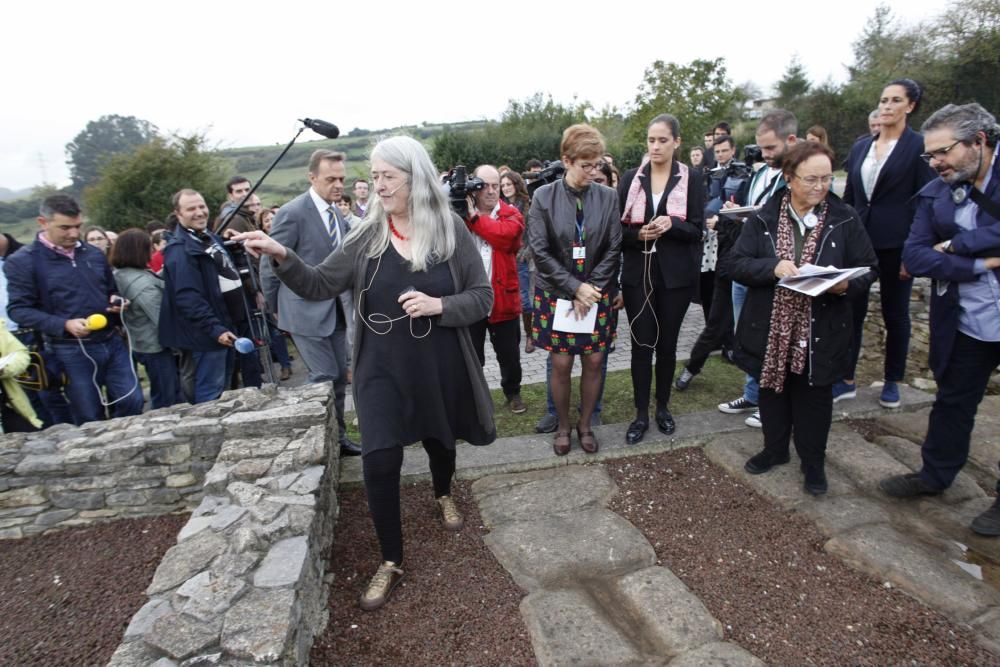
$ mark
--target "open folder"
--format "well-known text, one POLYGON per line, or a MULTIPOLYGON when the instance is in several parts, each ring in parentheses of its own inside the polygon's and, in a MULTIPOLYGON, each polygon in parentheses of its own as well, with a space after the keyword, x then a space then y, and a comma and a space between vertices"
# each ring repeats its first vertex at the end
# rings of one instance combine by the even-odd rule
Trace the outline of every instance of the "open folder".
POLYGON ((584 333, 589 334, 594 332, 598 307, 596 303, 592 305, 586 316, 581 319, 577 319, 573 305, 573 301, 562 299, 557 299, 553 323, 553 330, 568 333, 584 333))
POLYGON ((810 264, 806 264, 799 268, 799 274, 795 276, 789 276, 781 279, 778 285, 812 297, 822 294, 838 283, 863 275, 869 271, 869 267, 863 267, 839 269, 831 266, 827 267, 821 267, 810 264))

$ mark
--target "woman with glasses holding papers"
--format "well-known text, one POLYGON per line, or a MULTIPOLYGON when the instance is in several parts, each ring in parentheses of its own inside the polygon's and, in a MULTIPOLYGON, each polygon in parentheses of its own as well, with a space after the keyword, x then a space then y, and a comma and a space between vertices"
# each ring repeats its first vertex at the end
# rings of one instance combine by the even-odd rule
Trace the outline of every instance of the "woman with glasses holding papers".
POLYGON ((760 405, 765 449, 748 460, 744 467, 750 474, 761 474, 790 461, 789 447, 792 436, 801 462, 805 490, 814 495, 826 493, 825 450, 832 418, 832 384, 843 377, 852 359, 852 297, 866 292, 876 276, 878 260, 857 213, 829 191, 833 176, 834 154, 827 146, 816 142, 799 142, 788 150, 781 166, 788 186, 783 195, 771 198, 757 214, 748 218, 732 253, 732 278, 750 289, 736 331, 735 360, 740 368, 760 379, 760 405), (845 269, 867 267, 871 270, 855 278, 838 282, 824 293, 812 297, 778 285, 780 280, 797 276, 804 265, 845 269))
POLYGON ((616 290, 621 242, 621 226, 618 221, 618 200, 614 189, 593 183, 594 176, 600 169, 605 149, 604 138, 595 128, 577 123, 563 132, 560 154, 566 170, 563 179, 540 187, 534 194, 527 225, 527 237, 536 265, 532 334, 535 346, 550 351, 552 363, 551 388, 558 418, 553 448, 556 455, 567 455, 571 449, 570 404, 570 378, 574 357, 580 356, 582 365, 580 419, 576 428, 581 448, 588 453, 596 453, 599 445, 590 427, 592 413, 601 389, 602 362, 612 338, 611 298, 616 290))

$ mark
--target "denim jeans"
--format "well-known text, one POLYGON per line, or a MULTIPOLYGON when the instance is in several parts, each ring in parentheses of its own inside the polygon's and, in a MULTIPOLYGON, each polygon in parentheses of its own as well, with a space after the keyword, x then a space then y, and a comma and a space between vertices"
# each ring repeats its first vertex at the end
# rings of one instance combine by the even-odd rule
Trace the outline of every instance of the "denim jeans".
MULTIPOLYGON (((556 411, 551 390, 551 375, 552 369, 551 354, 546 354, 546 380, 547 410, 549 415, 556 416, 556 411)), ((600 415, 602 411, 603 393, 607 373, 608 357, 608 351, 605 351, 602 367, 601 385, 599 394, 593 410, 593 414, 600 415)))
POLYGON ((531 273, 528 262, 517 261, 517 266, 521 304, 523 313, 530 313, 532 308, 531 279, 531 273))
MULTIPOLYGON (((746 299, 748 288, 736 282, 732 282, 732 299, 734 319, 734 326, 738 326, 741 311, 746 299)), ((744 388, 744 398, 748 401, 755 404, 759 404, 759 384, 757 379, 747 373, 744 388)))
POLYGON ((103 419, 107 416, 99 388, 106 387, 111 417, 117 417, 141 414, 144 400, 128 350, 119 336, 112 335, 100 341, 64 342, 51 342, 51 347, 62 366, 68 382, 64 390, 76 425, 103 419))
POLYGON ((136 360, 144 366, 150 385, 150 397, 152 409, 168 407, 181 401, 179 372, 173 352, 167 348, 156 353, 135 353, 136 360))
POLYGON ((195 366, 194 403, 196 404, 218 399, 221 395, 232 372, 235 359, 234 350, 229 347, 216 350, 206 351, 193 351, 192 355, 195 366))
POLYGON ((291 368, 291 362, 288 349, 286 336, 280 332, 275 324, 269 322, 270 345, 270 349, 274 359, 279 364, 281 368, 291 368))

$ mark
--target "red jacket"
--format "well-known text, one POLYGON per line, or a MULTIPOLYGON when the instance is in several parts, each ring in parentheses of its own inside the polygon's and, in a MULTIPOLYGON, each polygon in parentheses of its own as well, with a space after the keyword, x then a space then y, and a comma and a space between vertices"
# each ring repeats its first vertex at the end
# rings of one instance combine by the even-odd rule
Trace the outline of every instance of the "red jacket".
POLYGON ((477 215, 465 221, 470 231, 484 240, 493 248, 491 284, 494 292, 494 302, 489 317, 489 323, 497 323, 517 318, 522 311, 519 290, 519 285, 516 261, 516 254, 522 245, 522 240, 525 227, 523 217, 518 209, 501 201, 497 219, 484 215, 477 215))

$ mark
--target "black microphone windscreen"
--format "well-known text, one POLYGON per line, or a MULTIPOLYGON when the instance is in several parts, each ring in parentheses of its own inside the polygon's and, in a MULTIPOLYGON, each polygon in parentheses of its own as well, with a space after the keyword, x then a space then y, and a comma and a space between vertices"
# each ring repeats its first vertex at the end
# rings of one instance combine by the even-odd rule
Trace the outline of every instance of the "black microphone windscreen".
POLYGON ((302 120, 303 124, 315 132, 329 139, 336 139, 339 135, 339 128, 333 124, 322 120, 306 118, 302 120))

